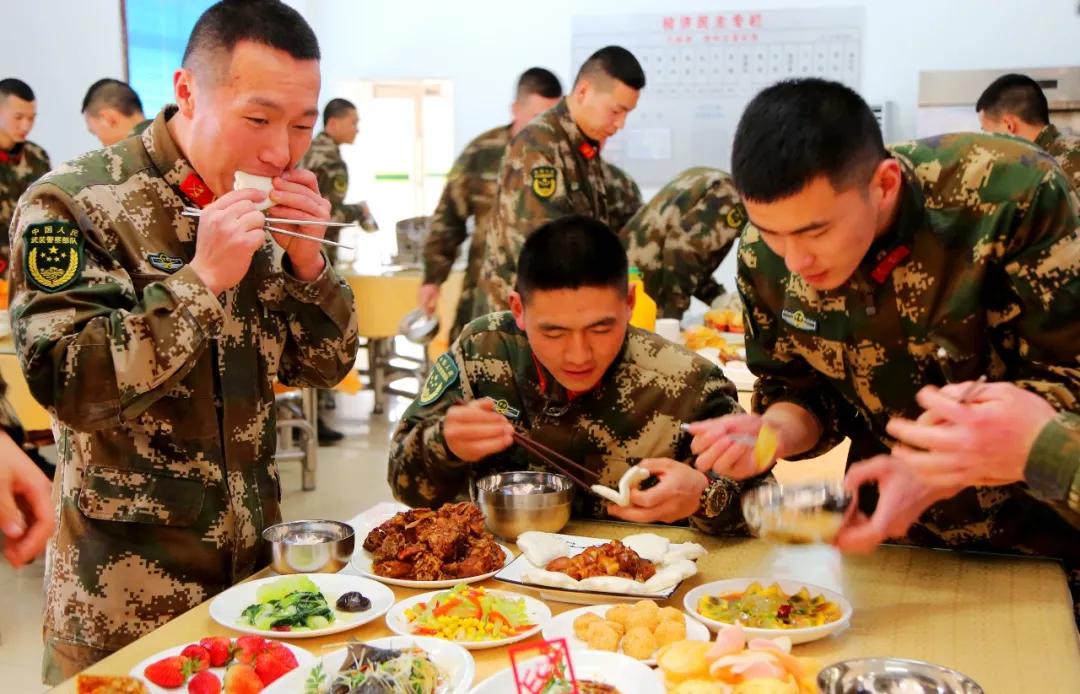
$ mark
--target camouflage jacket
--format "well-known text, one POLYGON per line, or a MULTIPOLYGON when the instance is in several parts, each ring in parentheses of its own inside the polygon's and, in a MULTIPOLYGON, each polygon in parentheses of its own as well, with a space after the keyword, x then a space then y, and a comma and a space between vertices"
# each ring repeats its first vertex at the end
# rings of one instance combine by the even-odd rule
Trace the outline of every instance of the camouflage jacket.
POLYGON ((604 160, 604 166, 607 172, 609 188, 613 199, 610 216, 609 226, 614 232, 619 233, 642 207, 643 203, 641 192, 639 187, 632 177, 614 164, 604 160))
POLYGON ((136 136, 140 135, 153 124, 153 119, 144 119, 133 127, 128 136, 136 136))
POLYGON ((22 430, 17 416, 6 397, 7 385, 1 375, 0 378, 0 429, 9 433, 22 430))
POLYGON ((496 205, 486 237, 487 246, 474 315, 508 308, 508 294, 515 284, 517 259, 528 233, 547 222, 571 214, 584 214, 604 222, 617 231, 619 224, 630 216, 625 186, 613 182, 611 167, 602 160, 598 146, 586 138, 572 119, 565 98, 554 107, 536 117, 512 139, 501 166, 496 205))
MULTIPOLYGON (((818 446, 802 456, 819 454, 850 435, 853 461, 884 451, 893 444, 884 427, 891 417, 917 418, 921 411, 914 396, 922 386, 987 377, 1012 382, 1039 393, 1060 410, 1080 411, 1080 237, 1077 207, 1061 171, 1044 152, 1018 139, 964 133, 894 145, 891 150, 903 169, 904 182, 897 222, 873 245, 852 278, 837 290, 817 292, 787 270, 783 260, 768 248, 751 222, 744 230, 739 251, 738 286, 744 302, 747 362, 758 378, 752 407, 759 413, 780 400, 798 403, 816 416, 825 432, 818 446)), ((1080 537, 1045 504, 1035 502, 1022 484, 1007 487, 972 488, 932 507, 908 535, 917 543, 994 550, 1018 550, 1080 560, 1080 537)))
MULTIPOLYGON (((445 412, 454 403, 487 397, 523 432, 531 438, 599 472, 601 483, 613 487, 629 466, 644 458, 666 457, 690 463, 690 437, 679 429, 681 424, 740 411, 734 387, 714 364, 653 334, 630 327, 622 352, 597 387, 574 398, 534 359, 525 334, 518 329, 510 312, 482 316, 468 326, 448 352, 438 359, 418 399, 406 410, 392 438, 388 480, 395 497, 408 505, 432 507, 469 494, 471 485, 479 478, 497 472, 548 468, 518 447, 471 465, 458 459, 448 449, 442 435, 445 412)), ((729 487, 729 504, 717 518, 694 517, 695 526, 715 532, 740 530, 742 521, 736 485, 728 479, 716 479, 713 484, 729 487)), ((605 518, 604 504, 590 495, 575 492, 574 513, 580 517, 605 518)))
POLYGON ((473 230, 463 285, 451 334, 451 340, 473 319, 472 313, 477 283, 483 262, 484 250, 484 233, 497 191, 497 179, 502 158, 510 139, 510 125, 505 125, 488 130, 471 141, 454 163, 431 221, 429 234, 425 242, 423 283, 428 284, 442 284, 448 277, 460 247, 467 237, 467 220, 473 218, 473 230))
POLYGON ((1035 141, 1037 145, 1053 156, 1066 175, 1075 190, 1080 191, 1080 136, 1062 134, 1052 123, 1041 130, 1035 141))
POLYGON ((1080 526, 1080 415, 1069 412, 1060 412, 1057 417, 1044 427, 1034 444, 1025 468, 1025 478, 1032 488, 1044 498, 1067 509, 1063 514, 1075 525, 1080 526))
POLYGON ((58 528, 51 541, 46 581, 46 678, 53 681, 73 673, 49 669, 50 648, 72 645, 110 651, 122 647, 252 573, 265 561, 261 530, 280 519, 273 382, 330 388, 350 370, 358 344, 352 291, 330 266, 310 284, 291 277, 282 250, 269 239, 254 255, 249 271, 239 285, 215 297, 189 265, 195 250, 196 221, 180 215, 184 205, 207 204, 212 197, 170 136, 166 123, 176 107, 163 111, 145 133, 66 163, 35 184, 21 200, 13 227, 12 315, 15 344, 30 391, 58 422, 58 528))
POLYGON ((0 150, 0 276, 6 275, 9 262, 9 229, 18 199, 31 184, 50 170, 51 166, 47 153, 39 146, 31 142, 27 141, 16 145, 11 151, 0 150))
POLYGON ((656 301, 660 317, 680 319, 694 296, 709 304, 725 290, 713 280, 713 275, 733 245, 746 221, 746 212, 729 174, 716 169, 700 167, 686 170, 665 186, 631 219, 621 232, 631 263, 642 271, 646 293, 656 301))
MULTIPOLYGON (((341 156, 339 146, 327 132, 323 131, 314 137, 299 166, 309 170, 316 174, 320 192, 331 204, 331 216, 334 221, 343 222, 357 222, 365 231, 373 231, 379 228, 364 203, 349 204, 343 203, 348 190, 348 169, 341 156)), ((333 228, 327 231, 327 239, 336 240, 339 236, 339 229, 333 228)))

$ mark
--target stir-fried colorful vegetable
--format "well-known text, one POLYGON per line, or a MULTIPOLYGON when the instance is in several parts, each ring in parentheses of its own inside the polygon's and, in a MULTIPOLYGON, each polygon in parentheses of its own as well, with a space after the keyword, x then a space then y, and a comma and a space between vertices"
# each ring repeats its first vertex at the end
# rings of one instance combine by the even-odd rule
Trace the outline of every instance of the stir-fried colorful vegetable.
POLYGON ((334 621, 334 614, 326 599, 313 582, 305 576, 286 577, 260 587, 256 593, 257 602, 245 608, 241 614, 240 621, 261 630, 289 632, 312 630, 326 627, 334 621))
POLYGON ((412 633, 457 641, 480 641, 497 640, 511 637, 533 628, 535 624, 529 621, 523 599, 512 599, 490 594, 482 587, 472 587, 462 584, 436 595, 432 602, 420 603, 405 611, 405 616, 412 626, 412 633))
POLYGON ((842 615, 841 607, 822 596, 811 596, 805 587, 793 595, 786 595, 776 583, 764 588, 755 581, 741 593, 733 593, 716 596, 705 596, 699 601, 698 612, 709 619, 731 624, 739 623, 746 627, 772 629, 788 629, 820 626, 840 619, 842 615))

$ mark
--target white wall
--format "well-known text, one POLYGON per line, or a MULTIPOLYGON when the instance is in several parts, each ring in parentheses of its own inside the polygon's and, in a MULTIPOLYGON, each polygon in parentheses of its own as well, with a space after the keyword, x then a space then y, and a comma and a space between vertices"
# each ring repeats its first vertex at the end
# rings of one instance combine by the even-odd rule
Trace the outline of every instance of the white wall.
POLYGON ((103 77, 124 78, 119 0, 2 0, 4 7, 4 37, 0 55, 0 78, 16 77, 28 83, 37 96, 38 118, 29 138, 46 148, 54 165, 101 145, 86 129, 80 110, 85 91, 93 82, 103 77))

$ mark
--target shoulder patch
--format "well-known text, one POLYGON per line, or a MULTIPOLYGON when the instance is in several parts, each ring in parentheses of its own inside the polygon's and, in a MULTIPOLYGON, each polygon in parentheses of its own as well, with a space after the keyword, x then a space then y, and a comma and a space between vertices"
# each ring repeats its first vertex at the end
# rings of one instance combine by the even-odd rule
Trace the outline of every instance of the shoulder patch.
POLYGON ((458 378, 459 370, 456 362, 449 353, 444 353, 435 361, 419 395, 418 403, 422 406, 426 406, 436 402, 458 378))
POLYGON ((536 166, 531 170, 532 185, 532 189, 535 195, 541 198, 546 199, 553 196, 557 188, 557 171, 554 166, 536 166))
POLYGON ((160 251, 159 253, 149 254, 146 257, 151 266, 164 272, 173 273, 180 269, 185 264, 183 258, 170 255, 160 251))
POLYGON ((747 220, 747 216, 743 205, 740 203, 732 207, 728 212, 726 216, 726 222, 727 226, 733 229, 741 229, 745 224, 747 220))
POLYGON ((335 191, 340 194, 346 194, 348 187, 348 183, 346 177, 343 175, 338 175, 333 178, 332 185, 335 191))
POLYGON ((24 233, 24 269, 27 277, 32 286, 49 293, 60 291, 74 282, 80 275, 83 268, 84 256, 84 237, 79 227, 69 222, 53 221, 28 225, 24 233))

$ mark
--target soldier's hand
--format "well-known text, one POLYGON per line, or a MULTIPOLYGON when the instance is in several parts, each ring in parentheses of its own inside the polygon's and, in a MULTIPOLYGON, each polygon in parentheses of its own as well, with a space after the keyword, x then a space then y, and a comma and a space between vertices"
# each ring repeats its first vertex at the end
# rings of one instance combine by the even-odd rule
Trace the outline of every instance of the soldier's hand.
POLYGON ((687 464, 665 458, 643 460, 637 465, 646 469, 660 480, 656 485, 646 490, 632 489, 630 496, 631 506, 623 507, 608 503, 608 512, 611 516, 630 522, 648 523, 661 522, 669 523, 681 520, 695 513, 699 509, 701 496, 708 483, 706 475, 687 464))
MULTIPOLYGON (((273 189, 268 196, 275 205, 267 210, 268 216, 288 219, 330 221, 331 204, 319 194, 317 178, 312 172, 301 169, 293 169, 273 179, 273 189)), ((318 240, 323 238, 327 228, 323 226, 276 223, 272 226, 314 237, 312 241, 270 233, 272 237, 287 253, 295 276, 304 281, 311 281, 318 277, 325 267, 321 244, 318 240)))
POLYGON ((51 483, 36 465, 6 433, 0 432, 0 530, 6 538, 4 545, 4 556, 12 566, 18 567, 29 561, 42 552, 54 528, 55 522, 54 508, 51 499, 51 483))
MULTIPOLYGON (((736 414, 690 424, 686 430, 694 436, 691 445, 691 452, 696 455, 695 466, 701 473, 711 470, 716 474, 739 480, 746 479, 761 473, 753 457, 754 443, 763 423, 762 416, 751 414, 736 414)), ((765 469, 775 462, 774 458, 765 469)))
POLYGON ((845 488, 855 495, 863 484, 877 482, 879 497, 873 515, 867 516, 859 510, 857 497, 852 503, 834 543, 842 551, 852 553, 868 553, 888 539, 902 537, 916 520, 934 503, 951 497, 964 488, 928 486, 921 483, 908 466, 887 455, 880 455, 850 466, 844 481, 845 488))
POLYGON ((916 422, 894 417, 887 425, 888 432, 900 442, 893 450, 894 458, 912 468, 912 473, 928 486, 981 486, 1002 485, 1023 480, 1025 465, 1039 433, 1057 414, 1053 406, 1036 394, 1010 383, 990 383, 976 386, 965 403, 958 402, 968 391, 969 383, 958 383, 940 389, 930 386, 921 389, 916 400, 926 409, 916 422))
POLYGON ((262 212, 256 209, 256 203, 265 199, 265 193, 252 189, 242 189, 225 194, 203 209, 198 222, 195 253, 190 265, 210 291, 216 295, 238 284, 247 272, 254 253, 263 243, 265 239, 263 228, 265 217, 262 212))
POLYGON ((418 299, 419 306, 429 316, 435 313, 437 307, 437 303, 439 295, 439 285, 435 284, 422 284, 419 290, 418 299))
POLYGON ((475 462, 509 448, 513 442, 513 427, 505 417, 495 411, 493 401, 485 398, 453 406, 446 413, 443 425, 443 436, 449 450, 462 461, 475 462))

